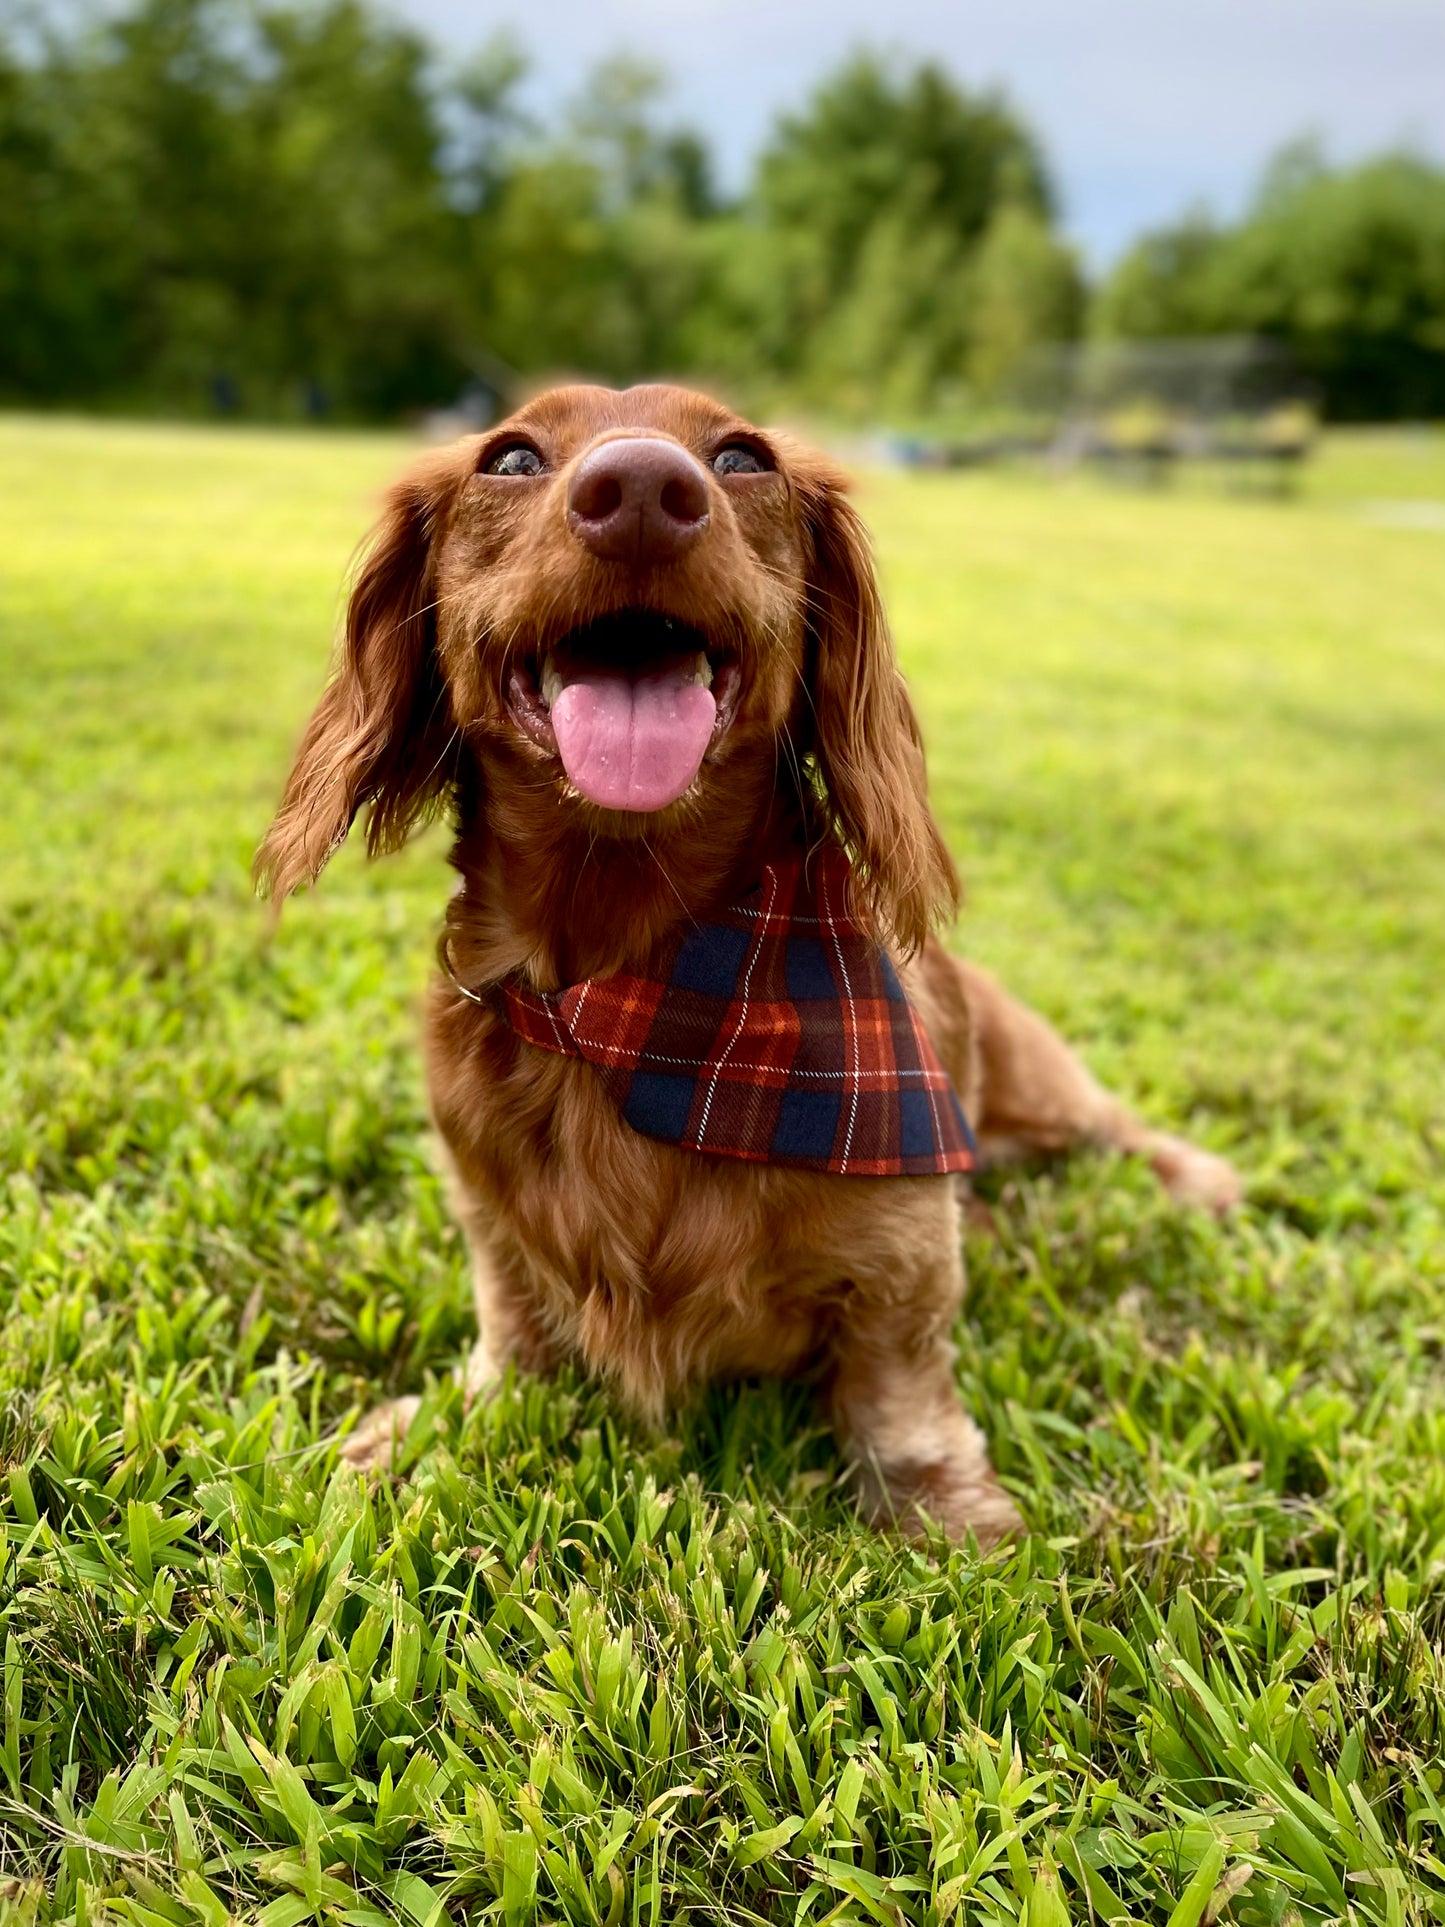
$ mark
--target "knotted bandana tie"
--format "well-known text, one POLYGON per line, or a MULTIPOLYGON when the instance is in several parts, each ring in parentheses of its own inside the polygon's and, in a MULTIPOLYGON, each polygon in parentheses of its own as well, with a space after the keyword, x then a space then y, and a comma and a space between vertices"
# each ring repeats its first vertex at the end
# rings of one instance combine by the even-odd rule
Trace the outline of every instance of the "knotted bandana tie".
POLYGON ((827 853, 807 866, 800 861, 764 867, 760 889, 706 923, 689 929, 659 954, 656 975, 589 979, 556 993, 542 994, 513 977, 500 986, 499 1006, 517 1035, 533 1046, 590 1063, 632 1129, 678 1147, 739 1159, 852 1176, 937 1175, 972 1170, 977 1148, 949 1080, 886 952, 849 914, 849 866, 841 853, 827 853))

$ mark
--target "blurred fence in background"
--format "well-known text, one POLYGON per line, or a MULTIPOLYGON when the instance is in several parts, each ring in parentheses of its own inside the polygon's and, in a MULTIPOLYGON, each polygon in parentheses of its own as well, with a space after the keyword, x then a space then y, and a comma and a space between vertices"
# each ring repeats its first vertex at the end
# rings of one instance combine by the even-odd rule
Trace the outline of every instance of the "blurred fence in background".
POLYGON ((1021 359, 998 420, 987 432, 888 438, 879 451, 909 468, 959 468, 1041 458, 1055 471, 1088 465, 1131 483, 1158 486, 1185 464, 1212 469, 1230 488, 1284 494, 1317 440, 1318 394, 1281 343, 1263 337, 1225 335, 1181 340, 1134 341, 1109 337, 1036 347, 1021 359))
POLYGON ((626 57, 606 63, 554 125, 539 126, 522 110, 525 53, 503 38, 450 65, 419 35, 355 0, 125 0, 107 12, 59 13, 44 1, 0 31, 0 400, 15 403, 354 420, 439 410, 472 425, 542 375, 571 370, 620 381, 667 371, 721 384, 758 408, 785 402, 852 419, 970 423, 976 435, 1013 420, 1043 344, 1249 335, 1287 354, 1315 406, 1332 419, 1445 415, 1445 171, 1410 153, 1334 170, 1314 148, 1293 147, 1271 167, 1247 216, 1229 229, 1195 218, 1145 239, 1094 289, 1059 229, 1057 195, 1039 138, 1000 95, 967 91, 937 65, 853 55, 774 128, 741 195, 720 195, 702 136, 670 122, 660 75, 626 57))

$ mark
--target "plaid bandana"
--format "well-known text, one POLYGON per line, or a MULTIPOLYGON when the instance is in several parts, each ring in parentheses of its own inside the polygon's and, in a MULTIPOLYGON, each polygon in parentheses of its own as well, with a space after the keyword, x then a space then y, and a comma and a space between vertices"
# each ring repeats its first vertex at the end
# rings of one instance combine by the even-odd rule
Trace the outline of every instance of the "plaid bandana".
POLYGON ((687 1149, 758 1162, 855 1176, 938 1175, 973 1169, 976 1147, 951 1084, 885 950, 849 915, 847 858, 837 851, 814 863, 810 877, 801 861, 764 867, 761 888, 710 922, 690 929, 660 954, 656 975, 590 979, 555 994, 540 994, 514 976, 501 984, 501 1010, 518 1036, 536 1047, 591 1063, 628 1124, 640 1133, 687 1149))

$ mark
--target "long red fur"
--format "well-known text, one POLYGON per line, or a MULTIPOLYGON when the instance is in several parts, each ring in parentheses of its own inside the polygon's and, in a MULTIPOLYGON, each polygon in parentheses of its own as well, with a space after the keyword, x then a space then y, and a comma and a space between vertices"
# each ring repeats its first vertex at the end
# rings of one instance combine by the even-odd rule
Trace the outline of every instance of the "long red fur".
POLYGON ((448 811, 461 886, 446 914, 447 959, 429 997, 427 1047, 432 1105, 475 1261, 481 1333, 470 1379, 479 1386, 509 1358, 536 1370, 573 1355, 653 1412, 707 1376, 822 1367, 871 1512, 899 1517, 921 1507, 956 1532, 995 1538, 1018 1523, 954 1391, 948 1331, 963 1291, 955 1187, 946 1179, 850 1180, 698 1156, 632 1132, 586 1065, 532 1050, 464 992, 520 969, 542 990, 645 962, 661 939, 754 883, 767 860, 832 841, 850 856, 861 911, 892 950, 966 1107, 985 1126, 991 1101, 1015 1138, 1129 1143, 1145 1136, 1040 1023, 946 955, 929 930, 957 906, 957 878, 928 804, 919 730, 888 632, 864 531, 831 461, 745 423, 715 401, 667 387, 615 392, 579 386, 541 396, 498 430, 422 460, 395 486, 353 588, 336 671, 308 727, 256 869, 278 897, 317 875, 363 807, 372 851, 394 848, 424 814, 448 811), (571 790, 557 757, 519 728, 508 699, 512 666, 596 617, 641 605, 689 623, 736 656, 743 677, 737 714, 682 800, 647 818, 600 810, 571 790), (709 527, 679 558, 654 567, 600 561, 570 532, 565 508, 568 476, 599 439, 632 433, 671 438, 708 472, 709 527), (485 473, 491 454, 523 434, 547 456, 547 473, 519 483, 485 473), (770 454, 770 472, 726 481, 711 473, 712 452, 738 435, 770 454))

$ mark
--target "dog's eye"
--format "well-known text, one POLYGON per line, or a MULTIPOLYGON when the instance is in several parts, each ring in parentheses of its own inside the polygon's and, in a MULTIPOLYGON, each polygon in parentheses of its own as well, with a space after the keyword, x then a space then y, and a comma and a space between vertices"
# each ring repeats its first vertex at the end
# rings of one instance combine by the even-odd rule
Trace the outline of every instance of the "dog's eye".
POLYGON ((769 465, 759 450, 750 444, 736 442, 725 445, 714 457, 712 464, 713 470, 721 476, 764 473, 769 465))
POLYGON ((512 477, 529 477, 539 475, 545 469, 545 462, 537 449, 529 444, 520 442, 512 444, 493 456, 486 466, 486 473, 494 475, 512 477))

